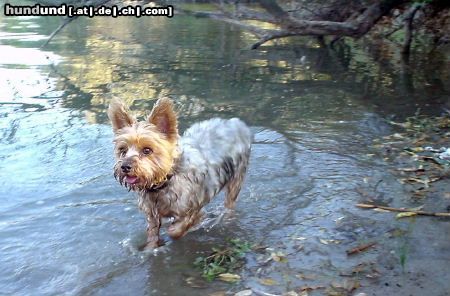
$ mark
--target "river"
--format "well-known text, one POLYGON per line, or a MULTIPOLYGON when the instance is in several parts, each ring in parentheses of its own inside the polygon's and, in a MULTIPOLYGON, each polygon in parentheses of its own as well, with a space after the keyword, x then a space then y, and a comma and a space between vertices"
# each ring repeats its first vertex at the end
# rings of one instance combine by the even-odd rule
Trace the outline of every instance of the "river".
MULTIPOLYGON (((329 52, 308 39, 281 40, 254 50, 249 49, 255 37, 232 26, 211 20, 179 16, 172 18, 159 17, 79 18, 63 29, 47 47, 39 49, 60 22, 56 17, 0 17, 0 192, 0 295, 225 295, 248 289, 276 295, 314 285, 311 295, 322 295, 341 287, 370 295, 448 295, 450 291, 449 222, 427 218, 396 220, 394 214, 362 210, 354 207, 361 199, 361 188, 395 206, 408 206, 408 194, 372 146, 373 140, 394 132, 385 118, 404 118, 418 111, 437 114, 448 101, 449 57, 437 51, 432 57, 416 52, 411 65, 404 65, 394 51, 354 45, 329 52), (213 117, 238 117, 247 122, 255 135, 248 174, 234 213, 211 227, 205 225, 180 240, 169 243, 156 252, 142 252, 138 247, 145 239, 145 219, 136 206, 136 196, 119 185, 113 178, 112 130, 105 113, 110 99, 117 97, 127 102, 139 117, 147 114, 158 97, 172 97, 178 110, 181 132, 194 122, 213 117), (234 237, 262 247, 247 254, 240 281, 234 284, 203 281, 192 262, 234 237), (356 256, 347 256, 346 250, 369 241, 377 241, 376 247, 356 256)), ((223 196, 219 195, 207 209, 211 221, 223 212, 223 196)))

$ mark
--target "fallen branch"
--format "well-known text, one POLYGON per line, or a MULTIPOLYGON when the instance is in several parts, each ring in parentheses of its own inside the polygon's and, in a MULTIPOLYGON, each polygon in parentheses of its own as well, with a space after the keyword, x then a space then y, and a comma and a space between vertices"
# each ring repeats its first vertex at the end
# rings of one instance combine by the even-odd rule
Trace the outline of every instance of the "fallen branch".
POLYGON ((289 31, 281 30, 280 31, 276 31, 268 34, 262 37, 258 42, 254 43, 251 47, 251 49, 256 49, 268 41, 280 38, 294 36, 298 34, 290 32, 289 31))
POLYGON ((65 18, 64 22, 60 24, 60 26, 55 30, 52 33, 46 41, 40 48, 41 49, 45 48, 56 35, 66 26, 78 17, 76 16, 70 18, 69 17, 65 18))
POLYGON ((364 244, 351 249, 346 251, 347 255, 353 255, 364 251, 372 247, 372 246, 376 245, 376 242, 372 242, 370 243, 364 244))
MULTIPOLYGON (((75 16, 71 17, 66 17, 62 23, 55 29, 46 41, 40 48, 41 49, 45 48, 56 35, 65 27, 77 18, 79 16, 75 16)), ((99 1, 93 0, 95 1, 88 1, 84 4, 87 5, 93 5, 94 7, 98 7, 103 5, 113 0, 97 0, 99 1)), ((45 3, 45 1, 40 0, 38 1, 34 1, 40 3, 45 3)), ((51 5, 55 5, 57 4, 53 4, 51 5)), ((49 2, 52 3, 54 2, 49 2)))
POLYGON ((198 17, 208 17, 235 25, 241 27, 257 36, 260 40, 253 45, 251 49, 256 49, 267 41, 280 38, 294 36, 335 36, 335 38, 346 37, 359 38, 366 34, 381 18, 389 13, 394 8, 410 1, 407 0, 382 0, 369 6, 369 7, 359 14, 354 14, 342 21, 314 20, 301 19, 293 16, 279 5, 276 0, 258 0, 259 5, 264 11, 259 11, 242 6, 239 9, 234 15, 221 8, 221 12, 197 12, 182 11, 198 17), (254 20, 274 24, 278 29, 264 29, 246 22, 249 20, 254 20))
POLYGON ((418 210, 403 208, 396 208, 378 205, 359 203, 355 205, 360 208, 373 209, 380 209, 393 212, 405 212, 414 213, 418 215, 428 216, 445 217, 450 217, 450 213, 446 212, 429 212, 418 210))

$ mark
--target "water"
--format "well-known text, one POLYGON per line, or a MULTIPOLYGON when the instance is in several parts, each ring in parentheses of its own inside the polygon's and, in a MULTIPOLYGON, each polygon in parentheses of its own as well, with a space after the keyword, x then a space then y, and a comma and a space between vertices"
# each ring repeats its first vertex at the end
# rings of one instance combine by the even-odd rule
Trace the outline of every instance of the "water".
MULTIPOLYGON (((412 296, 432 290, 441 296, 450 290, 448 275, 439 273, 449 264, 447 235, 450 231, 447 223, 428 220, 412 223, 394 220, 393 215, 356 210, 354 205, 361 197, 355 189, 362 187, 372 188, 381 180, 377 190, 385 195, 385 199, 403 206, 407 195, 379 159, 369 156, 371 140, 392 132, 383 117, 413 115, 419 106, 423 112, 435 113, 447 98, 448 59, 438 55, 425 61, 416 58, 412 68, 422 70, 413 75, 401 65, 380 65, 373 60, 375 54, 356 48, 344 49, 342 54, 330 55, 310 41, 291 40, 252 51, 248 49, 255 40, 246 33, 222 23, 179 16, 171 19, 159 18, 78 19, 61 32, 44 51, 38 48, 58 24, 57 18, 1 16, 0 24, 0 184, 2 201, 0 205, 0 293, 7 295, 207 295, 217 292, 233 293, 247 288, 279 294, 311 284, 328 285, 359 264, 375 265, 380 276, 375 279, 363 278, 362 291, 368 292, 379 286, 390 294, 407 289, 412 296), (119 97, 131 105, 139 117, 148 113, 155 99, 164 96, 172 97, 179 111, 180 129, 184 130, 193 122, 212 117, 240 117, 251 126, 255 139, 248 175, 235 212, 210 229, 204 227, 154 253, 138 251, 138 247, 145 239, 145 218, 137 209, 135 195, 120 187, 112 176, 112 134, 105 111, 111 97, 119 97), (247 254, 247 264, 241 272, 243 280, 237 284, 202 282, 193 264, 194 259, 236 237, 268 247, 265 252, 247 254), (366 240, 377 240, 380 247, 362 257, 347 258, 344 251, 366 240), (399 252, 405 244, 410 249, 406 271, 399 264, 399 252), (289 263, 267 261, 273 251, 284 252, 289 263), (388 234, 398 228, 409 234, 393 240, 388 234), (264 278, 274 279, 273 285, 261 284, 264 278)), ((207 208, 213 220, 223 211, 222 195, 207 208)))

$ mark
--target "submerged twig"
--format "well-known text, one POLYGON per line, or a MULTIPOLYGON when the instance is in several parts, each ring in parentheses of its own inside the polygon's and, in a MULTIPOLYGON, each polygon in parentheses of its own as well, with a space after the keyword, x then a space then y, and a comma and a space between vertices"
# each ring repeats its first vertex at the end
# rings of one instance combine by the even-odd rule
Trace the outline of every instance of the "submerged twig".
POLYGON ((429 212, 418 210, 403 208, 396 208, 378 205, 359 203, 355 205, 360 208, 375 209, 380 209, 393 212, 407 212, 414 213, 418 215, 430 216, 443 217, 450 217, 450 213, 444 212, 429 212))
POLYGON ((356 247, 346 251, 347 255, 353 255, 364 251, 377 244, 375 243, 377 242, 371 242, 366 244, 360 245, 356 247))

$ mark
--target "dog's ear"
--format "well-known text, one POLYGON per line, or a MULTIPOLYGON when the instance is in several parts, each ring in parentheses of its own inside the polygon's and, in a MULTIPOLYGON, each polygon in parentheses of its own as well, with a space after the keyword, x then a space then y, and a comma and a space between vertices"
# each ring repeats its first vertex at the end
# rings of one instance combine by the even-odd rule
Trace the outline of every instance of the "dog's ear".
POLYGON ((121 100, 117 99, 113 99, 110 103, 108 110, 108 116, 111 121, 114 133, 117 133, 117 131, 125 127, 132 126, 132 125, 135 121, 133 117, 129 114, 129 110, 127 107, 121 100))
POLYGON ((160 98, 155 104, 148 118, 148 122, 156 126, 159 132, 163 133, 169 141, 173 142, 177 140, 178 136, 178 127, 177 118, 172 101, 167 98, 160 98))

